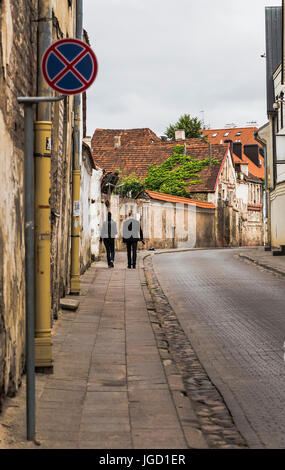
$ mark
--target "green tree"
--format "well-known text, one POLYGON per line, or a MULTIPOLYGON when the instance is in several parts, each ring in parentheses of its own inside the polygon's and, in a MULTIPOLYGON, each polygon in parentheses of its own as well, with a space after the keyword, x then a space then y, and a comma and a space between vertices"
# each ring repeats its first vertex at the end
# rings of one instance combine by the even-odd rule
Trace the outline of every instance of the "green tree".
POLYGON ((180 117, 176 124, 170 124, 165 133, 169 139, 174 140, 175 140, 175 131, 177 130, 184 129, 185 131, 185 137, 188 138, 197 138, 201 137, 201 135, 200 131, 202 128, 202 122, 196 117, 191 118, 190 114, 185 114, 180 117))

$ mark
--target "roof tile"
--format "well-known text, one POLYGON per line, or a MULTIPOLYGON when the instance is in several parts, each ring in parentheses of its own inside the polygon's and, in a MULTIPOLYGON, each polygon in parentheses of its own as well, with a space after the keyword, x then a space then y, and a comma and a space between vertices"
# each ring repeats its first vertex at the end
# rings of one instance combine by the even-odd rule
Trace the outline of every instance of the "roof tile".
POLYGON ((177 203, 181 203, 185 204, 194 205, 198 207, 205 208, 215 209, 216 207, 213 203, 209 202, 200 201, 188 198, 181 197, 179 196, 175 196, 163 193, 156 192, 148 190, 145 190, 136 197, 139 198, 142 193, 146 193, 151 199, 161 200, 165 202, 177 203))
MULTIPOLYGON (((203 134, 208 137, 208 142, 215 144, 219 143, 223 143, 227 140, 232 140, 234 144, 236 142, 241 142, 243 146, 252 144, 257 145, 261 148, 263 147, 254 139, 254 133, 259 129, 256 127, 244 127, 240 128, 236 128, 214 129, 203 129, 203 134)), ((264 159, 260 154, 261 167, 256 166, 242 151, 242 163, 248 164, 248 168, 250 173, 259 178, 265 178, 264 159)), ((241 163, 239 157, 233 154, 234 163, 241 163)))
MULTIPOLYGON (((147 128, 142 129, 115 130, 105 129, 96 129, 92 139, 92 153, 95 163, 107 172, 121 171, 123 175, 128 175, 134 172, 139 177, 144 178, 147 174, 150 165, 159 165, 172 155, 174 146, 179 145, 186 145, 187 155, 200 160, 204 160, 210 156, 210 149, 209 144, 201 139, 189 139, 174 141, 163 141, 153 132, 147 128), (121 144, 119 148, 115 148, 114 143, 114 137, 120 135, 121 137, 121 144)), ((189 184, 188 190, 192 192, 214 191, 216 186, 217 179, 228 148, 228 144, 221 145, 212 145, 212 158, 219 162, 201 170, 200 175, 201 183, 194 185, 189 184)))

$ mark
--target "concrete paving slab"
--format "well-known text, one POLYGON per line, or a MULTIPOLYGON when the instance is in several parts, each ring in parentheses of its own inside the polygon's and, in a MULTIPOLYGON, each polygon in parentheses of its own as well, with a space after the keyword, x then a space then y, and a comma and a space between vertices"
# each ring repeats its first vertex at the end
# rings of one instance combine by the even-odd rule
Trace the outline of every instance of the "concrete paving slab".
POLYGON ((86 381, 83 379, 73 379, 75 378, 69 379, 64 379, 56 378, 53 376, 47 380, 45 385, 45 389, 58 389, 75 391, 79 391, 86 390, 86 381))
POLYGON ((130 433, 118 432, 99 432, 87 433, 80 433, 79 449, 133 449, 132 442, 130 433))
POLYGON ((61 300, 60 298, 59 306, 61 309, 72 310, 72 311, 77 310, 77 309, 79 306, 79 300, 75 300, 70 298, 62 298, 61 300))
POLYGON ((78 391, 70 390, 54 389, 46 388, 41 397, 41 400, 47 403, 48 402, 60 402, 65 404, 69 403, 81 405, 83 403, 85 396, 85 390, 78 391))
POLYGON ((134 448, 137 449, 187 449, 187 445, 185 439, 183 435, 178 433, 176 429, 161 429, 158 436, 158 431, 151 428, 149 429, 136 429, 133 434, 134 448))
MULTIPOLYGON (((90 269, 82 277, 82 288, 85 294, 79 298, 80 304, 76 311, 63 310, 53 329, 54 351, 54 373, 50 376, 38 376, 37 405, 37 437, 41 442, 41 449, 121 449, 144 448, 148 449, 171 448, 186 448, 187 444, 181 423, 183 407, 179 417, 176 407, 181 406, 181 402, 175 401, 167 381, 151 325, 141 284, 142 275, 139 269, 130 273, 126 268, 126 253, 117 253, 115 269, 111 270, 105 268, 105 263, 93 263, 90 269)), ((11 447, 29 448, 30 444, 24 442, 25 430, 24 426, 25 394, 21 392, 14 402, 19 408, 14 408, 15 413, 11 415, 15 438, 11 447)), ((195 434, 188 420, 189 434, 195 434)))

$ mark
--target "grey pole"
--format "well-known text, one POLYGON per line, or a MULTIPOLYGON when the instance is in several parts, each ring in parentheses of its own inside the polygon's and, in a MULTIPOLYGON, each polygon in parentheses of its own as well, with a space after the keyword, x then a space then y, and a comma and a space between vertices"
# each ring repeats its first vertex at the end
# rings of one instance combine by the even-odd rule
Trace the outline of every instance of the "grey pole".
MULTIPOLYGON (((81 94, 76 94, 74 97, 74 123, 73 136, 74 142, 73 157, 74 155, 73 162, 73 170, 80 170, 80 152, 81 148, 80 141, 80 126, 81 120, 80 122, 81 110, 81 94)), ((83 0, 76 0, 76 38, 82 41, 83 31, 83 0)))
POLYGON ((35 348, 34 344, 35 328, 35 307, 34 302, 35 298, 34 259, 34 159, 33 155, 34 153, 33 104, 41 102, 52 102, 62 100, 65 96, 57 97, 18 97, 17 101, 24 104, 24 123, 25 127, 24 158, 24 198, 25 220, 25 265, 26 287, 25 293, 26 299, 26 414, 27 440, 31 441, 35 440, 35 348))
POLYGON ((26 389, 27 425, 27 440, 32 441, 35 436, 35 371, 34 340, 34 246, 34 168, 33 151, 34 147, 33 122, 33 103, 27 103, 24 107, 25 135, 25 168, 24 172, 25 178, 25 189, 24 193, 25 203, 25 239, 26 261, 25 265, 26 277, 26 362, 27 380, 26 389))

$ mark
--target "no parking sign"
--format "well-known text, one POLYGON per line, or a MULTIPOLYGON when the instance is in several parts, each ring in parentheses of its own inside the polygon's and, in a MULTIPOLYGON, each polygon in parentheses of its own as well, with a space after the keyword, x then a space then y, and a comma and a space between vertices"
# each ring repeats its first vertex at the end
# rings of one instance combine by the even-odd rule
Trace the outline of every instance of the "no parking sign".
POLYGON ((96 77, 98 69, 98 65, 96 57, 89 45, 77 39, 71 38, 66 38, 58 41, 51 45, 46 51, 43 57, 42 64, 42 69, 44 77, 49 86, 58 92, 62 94, 70 95, 82 93, 90 87, 94 81, 96 77))

